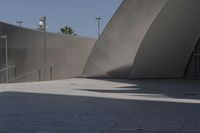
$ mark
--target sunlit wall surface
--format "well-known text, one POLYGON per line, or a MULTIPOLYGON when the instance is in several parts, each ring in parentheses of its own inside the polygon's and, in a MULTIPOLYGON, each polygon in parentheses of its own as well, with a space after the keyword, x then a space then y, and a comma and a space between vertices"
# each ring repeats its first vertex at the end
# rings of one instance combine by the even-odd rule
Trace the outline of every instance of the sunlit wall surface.
MULTIPOLYGON (((69 36, 58 34, 50 33, 46 33, 46 61, 44 61, 45 53, 44 49, 45 39, 45 33, 40 31, 22 28, 4 23, 0 23, 0 35, 8 35, 8 66, 14 66, 17 68, 9 68, 9 81, 12 82, 14 78, 18 78, 16 82, 23 81, 21 82, 28 81, 33 81, 44 80, 44 74, 46 75, 45 78, 46 80, 50 80, 50 78, 55 79, 62 79, 67 78, 80 77, 84 67, 87 59, 94 44, 96 40, 92 39, 75 36, 69 36), (44 63, 45 64, 45 70, 44 67, 44 63)), ((1 60, 0 67, 1 69, 5 68, 5 39, 0 39, 0 46, 1 50, 0 55, 1 60)), ((1 73, 1 82, 5 82, 5 71, 1 73)))
POLYGON ((200 36, 200 1, 198 0, 124 0, 122 4, 115 14, 97 42, 88 60, 83 73, 83 77, 96 77, 119 78, 181 78, 183 77, 193 50, 200 36))

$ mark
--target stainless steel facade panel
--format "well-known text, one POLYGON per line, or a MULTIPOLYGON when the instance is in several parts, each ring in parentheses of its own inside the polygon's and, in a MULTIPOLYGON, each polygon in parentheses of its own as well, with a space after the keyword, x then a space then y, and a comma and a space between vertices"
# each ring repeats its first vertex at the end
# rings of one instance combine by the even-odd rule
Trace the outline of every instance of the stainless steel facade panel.
POLYGON ((196 43, 200 37, 200 4, 200 0, 169 0, 164 7, 157 17, 154 22, 151 26, 142 42, 139 50, 138 51, 132 67, 132 70, 129 76, 132 78, 182 78, 186 69, 188 62, 196 43))
POLYGON ((196 43, 200 36, 200 0, 124 0, 122 4, 105 29, 100 38, 97 42, 90 56, 83 73, 83 77, 97 77, 120 78, 179 78, 183 77, 190 57, 196 43))
POLYGON ((139 48, 144 37, 146 33, 158 14, 168 0, 124 0, 122 4, 115 14, 110 22, 107 26, 94 48, 85 68, 83 74, 84 77, 107 77, 128 78, 133 62, 139 48))

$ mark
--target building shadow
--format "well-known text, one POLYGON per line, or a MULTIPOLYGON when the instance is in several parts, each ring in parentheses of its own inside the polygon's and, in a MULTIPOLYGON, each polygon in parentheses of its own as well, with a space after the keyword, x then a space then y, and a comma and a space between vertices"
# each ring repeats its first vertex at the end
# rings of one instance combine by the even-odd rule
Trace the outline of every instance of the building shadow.
POLYGON ((89 97, 77 96, 42 94, 28 93, 16 92, 2 92, 0 95, 0 133, 24 133, 22 132, 31 133, 150 133, 148 132, 157 133, 166 133, 186 131, 200 132, 200 104, 177 103, 148 101, 140 101, 116 99, 89 97))
POLYGON ((132 94, 134 96, 135 94, 139 94, 140 96, 145 95, 163 95, 167 97, 173 98, 188 99, 200 99, 200 80, 184 79, 144 79, 140 80, 124 79, 99 79, 99 80, 112 82, 117 83, 124 83, 129 85, 122 86, 116 87, 119 89, 111 89, 113 90, 105 89, 83 89, 81 90, 88 91, 103 93, 116 93, 114 94, 122 93, 126 93, 130 95, 132 94))

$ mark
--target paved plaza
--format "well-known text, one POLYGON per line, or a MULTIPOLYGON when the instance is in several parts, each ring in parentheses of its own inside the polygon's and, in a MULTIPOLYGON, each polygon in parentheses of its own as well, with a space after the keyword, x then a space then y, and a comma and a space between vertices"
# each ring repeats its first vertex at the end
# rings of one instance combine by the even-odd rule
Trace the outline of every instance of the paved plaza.
POLYGON ((70 79, 66 80, 30 83, 10 84, 4 84, 0 85, 0 133, 200 133, 200 84, 199 80, 169 80, 165 79, 161 80, 118 80, 82 79, 70 79))

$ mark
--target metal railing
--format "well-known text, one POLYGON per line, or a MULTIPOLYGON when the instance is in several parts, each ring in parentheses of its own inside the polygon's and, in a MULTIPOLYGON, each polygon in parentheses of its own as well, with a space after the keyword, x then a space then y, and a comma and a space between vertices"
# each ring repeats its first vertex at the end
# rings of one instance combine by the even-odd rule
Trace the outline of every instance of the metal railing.
MULTIPOLYGON (((23 82, 27 82, 27 77, 32 75, 33 77, 34 74, 38 74, 38 79, 36 80, 30 80, 33 81, 42 81, 42 70, 45 71, 44 67, 41 67, 41 68, 28 72, 23 74, 19 76, 14 76, 16 77, 8 82, 13 83, 15 83, 20 80, 23 82)), ((49 68, 49 77, 50 75, 49 79, 52 80, 53 80, 53 70, 54 66, 52 65, 50 65, 49 68)))
POLYGON ((0 72, 2 72, 12 68, 16 68, 16 66, 9 66, 9 67, 1 69, 0 72))
MULTIPOLYGON (((9 82, 9 70, 13 68, 14 68, 14 77, 16 78, 17 73, 16 72, 16 66, 9 66, 6 68, 4 68, 0 70, 1 77, 0 78, 1 78, 3 77, 1 73, 4 72, 6 72, 5 76, 6 80, 7 81, 3 81, 3 83, 8 82, 9 82)), ((2 79, 0 81, 1 83, 2 81, 2 79)))
MULTIPOLYGON (((13 83, 14 81, 14 83, 20 80, 23 80, 23 82, 27 82, 26 81, 27 76, 33 75, 34 73, 39 72, 39 74, 41 70, 39 69, 40 70, 35 70, 28 72, 16 77, 17 78, 15 78, 11 80, 8 81, 11 83, 13 83)), ((41 75, 40 73, 39 76, 39 82, 41 79, 41 77, 40 79, 41 75)))
MULTIPOLYGON (((43 72, 45 71, 44 67, 42 67, 38 69, 24 73, 24 74, 17 76, 17 67, 15 66, 9 66, 9 67, 1 69, 0 72, 0 83, 15 83, 19 81, 23 82, 27 82, 28 77, 33 79, 29 81, 40 81, 44 80, 41 78, 44 76, 43 72), (10 69, 14 69, 14 72, 13 70, 11 71, 10 69), (7 72, 5 73, 2 72, 7 72)), ((54 65, 50 65, 49 68, 49 80, 53 80, 53 73, 54 65)))

